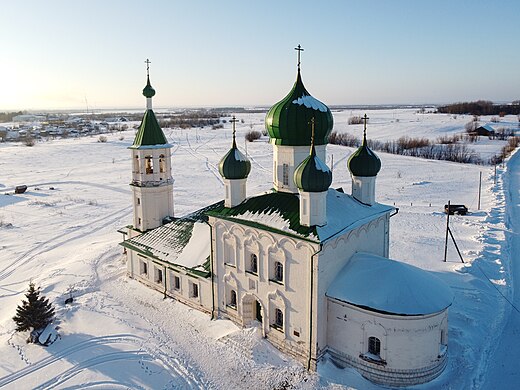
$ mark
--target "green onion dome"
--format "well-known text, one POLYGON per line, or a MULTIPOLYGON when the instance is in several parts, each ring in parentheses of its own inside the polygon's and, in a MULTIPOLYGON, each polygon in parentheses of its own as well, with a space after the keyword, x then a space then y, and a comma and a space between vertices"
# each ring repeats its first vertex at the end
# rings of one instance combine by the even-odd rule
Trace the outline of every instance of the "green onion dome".
POLYGON ((359 147, 355 153, 351 155, 347 163, 348 168, 353 176, 362 177, 372 177, 377 175, 381 168, 381 162, 379 158, 367 145, 366 136, 364 136, 362 145, 359 147))
POLYGON ((222 177, 226 179, 243 179, 247 178, 250 172, 251 168, 251 164, 249 160, 237 148, 235 139, 233 136, 233 144, 231 149, 227 153, 220 161, 219 166, 219 171, 222 177))
POLYGON ((294 182, 299 189, 305 192, 322 192, 327 191, 332 182, 332 173, 326 164, 317 156, 313 145, 311 148, 311 154, 295 169, 294 176, 294 182))
POLYGON ((277 145, 301 146, 310 145, 311 131, 308 124, 313 116, 315 119, 315 145, 323 145, 328 143, 328 137, 333 127, 333 118, 330 109, 324 104, 310 95, 304 86, 301 77, 300 70, 298 69, 297 79, 292 89, 286 97, 271 107, 266 116, 265 124, 270 137, 270 142, 277 145))
POLYGON ((155 91, 151 85, 150 82, 149 75, 147 78, 147 83, 145 87, 142 92, 145 97, 147 98, 151 98, 155 95, 155 91))

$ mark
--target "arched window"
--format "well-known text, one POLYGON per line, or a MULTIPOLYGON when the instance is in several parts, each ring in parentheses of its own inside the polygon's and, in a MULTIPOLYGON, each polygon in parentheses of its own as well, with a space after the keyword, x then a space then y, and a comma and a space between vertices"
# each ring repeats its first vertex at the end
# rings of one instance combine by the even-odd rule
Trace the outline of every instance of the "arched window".
POLYGON ((258 259, 256 254, 251 254, 250 257, 250 272, 255 273, 255 274, 258 273, 258 259))
POLYGON ((145 164, 146 174, 153 174, 153 157, 151 156, 145 156, 145 164))
POLYGON ((139 173, 140 169, 139 164, 139 157, 140 156, 136 155, 134 161, 134 171, 135 173, 139 173))
POLYGON ((282 167, 282 179, 283 185, 289 185, 289 168, 288 164, 283 164, 282 167))
POLYGON ((368 338, 368 353, 372 354, 376 356, 380 356, 381 344, 380 340, 377 338, 372 336, 368 338))
POLYGON ((159 157, 159 167, 160 173, 164 173, 166 168, 165 165, 165 157, 162 153, 159 157))
POLYGON ((276 261, 274 264, 274 280, 281 282, 283 281, 283 266, 281 262, 276 261))
POLYGON ((275 310, 275 320, 274 325, 279 328, 283 328, 283 313, 281 309, 277 308, 275 310))

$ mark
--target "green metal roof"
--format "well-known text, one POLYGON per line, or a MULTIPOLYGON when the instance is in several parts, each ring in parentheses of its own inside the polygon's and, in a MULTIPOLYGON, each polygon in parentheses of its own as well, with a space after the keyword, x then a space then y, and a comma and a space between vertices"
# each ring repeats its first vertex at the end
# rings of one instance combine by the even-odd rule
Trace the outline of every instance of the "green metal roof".
POLYGON ((366 136, 364 136, 362 145, 358 148, 356 152, 351 155, 347 163, 348 168, 352 174, 352 175, 360 177, 372 177, 377 175, 381 168, 381 162, 379 158, 367 145, 366 136))
POLYGON ((294 182, 299 189, 306 192, 323 192, 328 189, 332 182, 332 173, 326 164, 317 156, 313 145, 311 148, 311 154, 295 169, 294 176, 294 182))
MULTIPOLYGON (((150 258, 162 261, 178 268, 187 269, 197 276, 207 277, 209 270, 209 260, 207 256, 204 256, 199 259, 192 259, 199 265, 191 268, 175 261, 192 238, 195 223, 203 223, 209 221, 205 213, 210 210, 221 207, 224 201, 222 201, 203 208, 181 218, 176 219, 169 223, 148 231, 134 238, 123 241, 120 245, 142 254, 150 258)), ((204 238, 209 240, 209 225, 208 228, 208 236, 204 238)))
POLYGON ((147 76, 147 83, 145 87, 142 92, 144 96, 148 98, 152 98, 155 94, 156 93, 152 86, 151 87, 149 76, 147 76))
POLYGON ((273 192, 249 198, 244 202, 239 205, 232 208, 225 207, 223 203, 219 206, 207 212, 207 215, 229 220, 232 220, 244 225, 248 225, 281 234, 306 239, 313 242, 317 242, 316 226, 310 227, 300 225, 299 206, 299 198, 297 195, 283 192, 273 192), (277 228, 263 223, 258 219, 250 218, 243 218, 244 214, 252 214, 261 215, 268 220, 270 217, 281 218, 288 229, 277 228))
POLYGON ((238 150, 235 139, 233 136, 233 142, 232 147, 227 153, 220 161, 219 166, 219 171, 222 176, 227 179, 246 179, 251 169, 251 164, 249 160, 238 150))
POLYGON ((311 135, 310 120, 314 117, 315 123, 315 145, 322 145, 327 144, 329 135, 333 127, 333 118, 330 109, 324 104, 311 96, 304 86, 301 77, 300 70, 298 69, 297 79, 292 89, 286 97, 271 107, 266 116, 266 128, 269 133, 272 144, 281 145, 299 146, 310 145, 311 135))
POLYGON ((160 145, 167 145, 168 143, 164 134, 158 123, 158 122, 152 109, 147 109, 144 115, 141 123, 139 127, 133 144, 130 148, 135 149, 142 147, 160 145))

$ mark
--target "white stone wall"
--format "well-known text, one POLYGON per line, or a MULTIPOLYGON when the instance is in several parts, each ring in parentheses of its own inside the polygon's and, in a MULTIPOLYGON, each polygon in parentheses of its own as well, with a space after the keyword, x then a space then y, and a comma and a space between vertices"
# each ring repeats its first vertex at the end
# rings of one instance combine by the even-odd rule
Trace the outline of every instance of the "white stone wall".
POLYGON ((447 353, 447 309, 441 312, 429 315, 417 316, 407 316, 387 315, 367 310, 334 299, 328 298, 327 339, 328 348, 334 358, 344 363, 355 367, 366 377, 376 382, 399 386, 421 383, 431 380, 441 372, 444 367, 447 353), (369 337, 377 337, 381 342, 380 362, 366 358, 369 337))
POLYGON ((158 260, 149 258, 129 249, 127 251, 127 268, 129 276, 154 289, 187 305, 208 313, 212 312, 212 285, 210 277, 206 278, 198 277, 190 274, 183 268, 172 266, 158 260), (162 281, 157 281, 158 270, 162 270, 162 281), (175 285, 175 279, 176 275, 179 279, 179 288, 177 289, 175 285), (196 285, 197 292, 197 296, 194 296, 194 285, 196 285), (144 273, 144 264, 146 264, 146 273, 144 273))
POLYGON ((131 187, 133 191, 133 207, 134 211, 133 226, 141 231, 145 231, 162 225, 163 218, 169 216, 174 216, 173 189, 173 180, 171 174, 171 151, 169 147, 164 148, 144 149, 132 149, 132 180, 131 187))
MULTIPOLYGON (((294 193, 298 193, 298 189, 294 183, 294 172, 296 168, 310 153, 310 146, 295 146, 273 145, 273 181, 274 187, 277 191, 294 193), (284 183, 284 164, 287 164, 287 174, 288 184, 284 183)), ((326 161, 326 145, 320 145, 315 147, 317 156, 323 161, 326 161)))
POLYGON ((225 191, 225 207, 229 208, 234 207, 238 205, 244 201, 246 197, 246 184, 247 178, 243 179, 223 179, 224 183, 225 191))
POLYGON ((292 355, 305 364, 308 356, 310 307, 310 269, 309 258, 319 249, 319 245, 223 220, 210 217, 213 234, 213 240, 215 280, 217 284, 216 297, 219 314, 234 321, 243 326, 248 326, 250 319, 254 317, 251 305, 258 300, 261 307, 263 334, 274 344, 283 351, 292 355), (283 265, 283 277, 281 282, 275 281, 273 265, 276 260, 283 265), (284 322, 282 330, 272 326, 275 321, 275 312, 277 308, 282 310, 284 322), (249 270, 251 254, 257 255, 257 272, 253 273, 249 270), (237 307, 229 307, 230 290, 237 291, 237 307))
POLYGON ((375 203, 375 187, 376 177, 364 177, 352 176, 352 196, 359 201, 365 204, 372 205, 375 203))
POLYGON ((357 228, 346 232, 334 239, 332 239, 323 244, 323 250, 319 253, 318 257, 316 277, 317 290, 314 295, 316 308, 314 322, 317 334, 317 346, 316 357, 318 357, 325 351, 327 344, 327 322, 323 319, 327 318, 327 305, 326 292, 332 282, 348 261, 356 252, 366 252, 375 254, 381 256, 388 257, 388 236, 389 214, 385 214, 377 219, 373 220, 368 223, 357 228))
POLYGON ((299 208, 300 212, 300 224, 304 226, 324 226, 327 222, 326 207, 327 191, 321 192, 305 192, 300 190, 299 208))

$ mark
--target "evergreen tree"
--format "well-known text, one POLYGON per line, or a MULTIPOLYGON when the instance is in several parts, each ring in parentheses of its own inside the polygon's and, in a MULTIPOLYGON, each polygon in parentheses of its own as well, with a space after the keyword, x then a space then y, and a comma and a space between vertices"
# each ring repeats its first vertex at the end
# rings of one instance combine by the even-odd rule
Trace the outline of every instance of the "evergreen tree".
POLYGON ((27 300, 22 300, 22 304, 17 307, 16 314, 13 318, 17 326, 15 331, 39 330, 45 328, 50 323, 51 323, 54 317, 54 309, 51 303, 44 296, 40 296, 40 288, 36 289, 34 283, 30 282, 28 291, 27 291, 26 295, 27 300))

